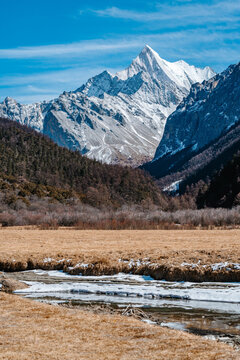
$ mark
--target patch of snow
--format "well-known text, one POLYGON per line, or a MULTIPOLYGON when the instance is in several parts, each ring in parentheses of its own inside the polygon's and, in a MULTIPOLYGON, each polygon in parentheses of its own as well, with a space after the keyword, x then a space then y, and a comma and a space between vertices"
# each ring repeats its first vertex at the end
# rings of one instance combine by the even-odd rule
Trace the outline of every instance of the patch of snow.
POLYGON ((180 265, 183 266, 193 268, 200 267, 204 268, 209 267, 214 271, 216 271, 224 269, 228 271, 232 270, 240 270, 240 265, 239 263, 223 262, 207 265, 205 264, 201 264, 200 260, 199 259, 198 263, 188 263, 184 262, 180 265))
POLYGON ((161 324, 160 325, 164 327, 166 327, 177 330, 182 330, 182 331, 186 330, 186 326, 183 324, 179 322, 161 322, 161 324))
POLYGON ((128 260, 118 259, 118 262, 121 263, 127 264, 130 269, 136 267, 144 266, 153 267, 157 265, 156 263, 151 263, 149 260, 145 259, 138 259, 136 260, 132 259, 128 260))
POLYGON ((71 267, 71 269, 80 268, 85 268, 85 269, 92 265, 93 264, 83 263, 79 263, 77 264, 73 267, 71 267))
POLYGON ((198 147, 198 143, 195 143, 192 147, 192 151, 196 151, 198 147))
POLYGON ((149 319, 141 319, 142 321, 150 325, 156 325, 156 322, 152 321, 149 319))
POLYGON ((179 189, 179 184, 181 183, 182 179, 180 179, 163 188, 163 191, 168 192, 172 192, 174 193, 178 191, 179 189))

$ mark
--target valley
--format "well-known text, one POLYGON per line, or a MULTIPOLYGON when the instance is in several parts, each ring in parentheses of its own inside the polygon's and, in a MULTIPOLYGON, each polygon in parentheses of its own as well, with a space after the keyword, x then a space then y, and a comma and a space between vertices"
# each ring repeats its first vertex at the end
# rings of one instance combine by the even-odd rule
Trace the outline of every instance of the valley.
POLYGON ((54 0, 37 2, 26 0, 19 2, 13 0, 1 2, 0 79, 0 360, 240 360, 240 97, 239 26, 240 4, 233 0, 191 1, 187 0, 161 1, 117 0, 64 1, 54 0))

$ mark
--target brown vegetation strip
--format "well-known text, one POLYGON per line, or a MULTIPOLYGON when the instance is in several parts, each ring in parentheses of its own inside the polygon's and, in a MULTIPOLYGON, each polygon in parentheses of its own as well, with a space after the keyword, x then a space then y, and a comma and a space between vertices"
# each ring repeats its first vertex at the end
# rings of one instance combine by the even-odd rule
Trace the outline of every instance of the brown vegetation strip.
POLYGON ((237 359, 237 353, 226 345, 213 341, 208 341, 196 336, 177 331, 146 324, 137 320, 116 315, 99 315, 79 310, 69 309, 43 304, 20 298, 16 296, 0 293, 0 359, 5 360, 47 359, 51 360, 108 359, 152 359, 182 359, 199 359, 203 360, 232 359, 237 359))
POLYGON ((88 268, 80 266, 70 271, 74 273, 84 272, 86 274, 112 274, 120 271, 127 272, 133 272, 141 274, 148 274, 157 279, 165 278, 166 280, 221 281, 240 281, 240 271, 233 269, 229 271, 225 270, 214 271, 210 268, 211 264, 222 262, 240 263, 240 230, 170 230, 131 230, 115 231, 93 230, 74 230, 70 229, 44 230, 17 228, 1 228, 0 233, 0 270, 9 271, 17 271, 36 268, 51 269, 62 269, 66 271, 78 264, 91 264, 88 268), (191 268, 187 266, 180 266, 183 262, 196 264, 199 262, 207 267, 191 268), (127 262, 131 260, 143 260, 141 265, 136 265, 130 269, 127 262), (146 260, 156 265, 152 266, 144 264, 146 260))

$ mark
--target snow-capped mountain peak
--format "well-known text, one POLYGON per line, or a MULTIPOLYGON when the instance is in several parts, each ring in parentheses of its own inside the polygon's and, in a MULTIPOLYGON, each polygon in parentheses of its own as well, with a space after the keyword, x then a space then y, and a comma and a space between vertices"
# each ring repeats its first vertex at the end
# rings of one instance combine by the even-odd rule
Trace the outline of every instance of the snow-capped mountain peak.
POLYGON ((194 66, 189 64, 182 60, 174 62, 170 62, 165 60, 161 58, 157 52, 152 49, 149 45, 146 45, 138 56, 134 59, 132 63, 128 68, 116 74, 121 79, 126 79, 140 72, 146 73, 157 79, 164 77, 163 81, 172 81, 179 86, 185 88, 189 90, 192 84, 197 82, 201 82, 209 79, 215 75, 215 72, 208 66, 203 69, 194 66))
POLYGON ((15 104, 13 105, 17 104, 17 101, 14 99, 8 96, 4 99, 4 104, 9 105, 15 104))
POLYGON ((124 70, 117 73, 117 77, 123 80, 125 80, 130 77, 131 77, 140 72, 145 72, 153 75, 155 72, 156 68, 156 64, 160 64, 163 59, 161 59, 157 52, 156 52, 148 45, 146 45, 142 50, 138 56, 134 59, 129 67, 124 70))
POLYGON ((150 46, 146 45, 141 52, 132 62, 128 68, 113 75, 109 72, 105 71, 93 77, 75 91, 65 92, 53 101, 30 105, 20 105, 12 99, 6 99, 0 106, 0 116, 7 117, 28 125, 52 138, 59 145, 78 150, 87 156, 109 163, 120 163, 136 165, 151 159, 162 136, 167 118, 175 109, 180 102, 188 93, 192 83, 209 79, 214 73, 210 68, 200 69, 181 61, 171 63, 161 58, 150 46))

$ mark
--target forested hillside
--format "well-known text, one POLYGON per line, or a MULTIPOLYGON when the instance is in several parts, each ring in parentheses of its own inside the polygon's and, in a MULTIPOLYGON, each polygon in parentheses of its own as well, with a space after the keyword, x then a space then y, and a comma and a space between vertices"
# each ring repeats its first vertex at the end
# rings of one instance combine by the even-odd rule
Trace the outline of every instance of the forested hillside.
MULTIPOLYGON (((112 165, 102 164, 84 157, 78 152, 74 152, 60 147, 44 136, 31 129, 6 119, 0 119, 0 226, 23 225, 35 225, 44 227, 71 226, 87 229, 155 229, 164 228, 224 226, 230 221, 234 226, 240 224, 239 207, 224 213, 222 209, 217 209, 214 213, 210 210, 194 210, 196 196, 190 191, 181 196, 170 197, 162 194, 152 178, 145 174, 142 170, 112 165), (190 209, 180 211, 178 209, 190 209)), ((237 187, 239 182, 239 155, 230 165, 231 172, 228 168, 220 176, 209 188, 198 195, 198 206, 230 206, 239 204, 239 199, 237 187), (212 199, 213 187, 216 198, 212 199), (226 193, 222 196, 221 191, 222 187, 226 193), (225 202, 221 201, 225 194, 225 202)))
POLYGON ((203 180, 208 183, 214 176, 217 173, 227 164, 240 149, 240 124, 237 123, 225 134, 221 136, 215 141, 205 148, 200 151, 188 161, 185 159, 184 165, 180 168, 178 172, 174 172, 160 179, 159 182, 160 188, 163 188, 169 184, 181 179, 178 185, 179 189, 178 190, 179 194, 184 194, 188 186, 200 187, 203 180))
POLYGON ((240 152, 238 152, 231 161, 227 163, 224 167, 212 180, 208 186, 206 185, 204 190, 200 191, 197 200, 197 204, 199 208, 206 207, 221 207, 230 208, 234 206, 240 205, 240 152))
POLYGON ((6 192, 11 183, 11 189, 15 188, 15 195, 23 198, 29 195, 36 195, 40 197, 44 197, 51 194, 58 199, 62 199, 76 196, 83 202, 97 206, 104 205, 119 206, 123 204, 129 204, 133 203, 138 204, 145 200, 149 200, 154 203, 159 205, 161 201, 161 196, 159 191, 152 179, 141 170, 113 165, 107 165, 84 157, 78 152, 71 151, 54 144, 51 140, 29 128, 7 119, 0 119, 0 160, 1 186, 0 191, 6 192))

